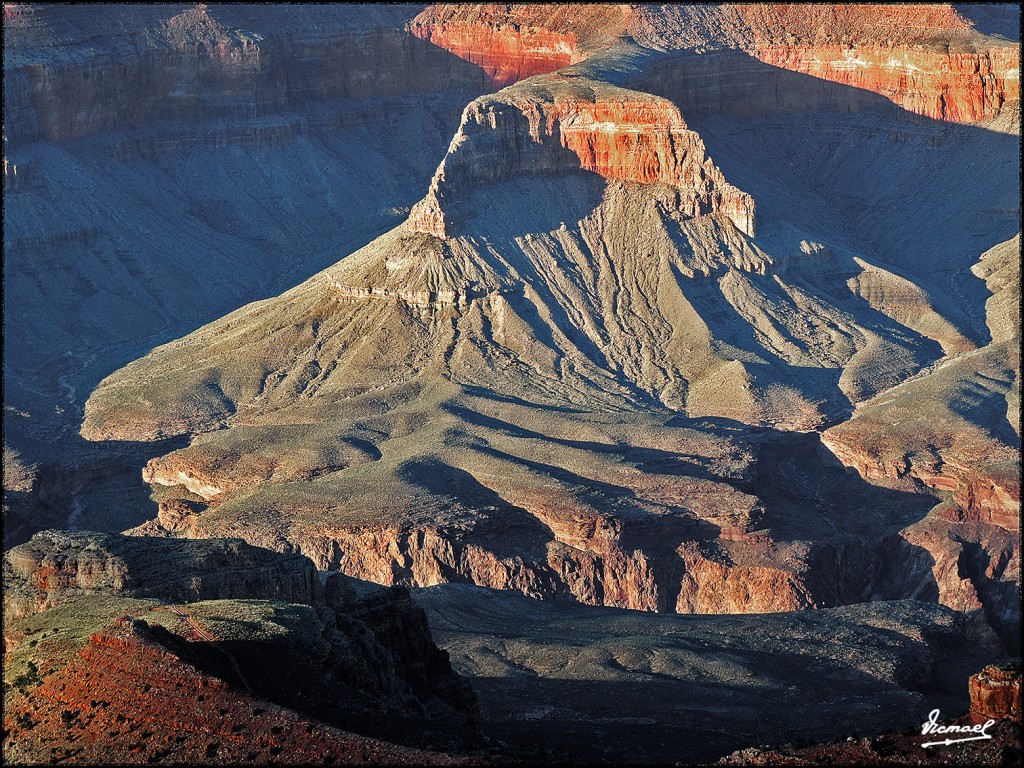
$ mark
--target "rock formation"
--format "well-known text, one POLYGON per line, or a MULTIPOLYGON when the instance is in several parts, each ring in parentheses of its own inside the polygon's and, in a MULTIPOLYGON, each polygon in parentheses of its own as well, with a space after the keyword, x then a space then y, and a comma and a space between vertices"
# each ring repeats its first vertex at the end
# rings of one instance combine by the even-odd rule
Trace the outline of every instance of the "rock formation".
MULTIPOLYGON (((423 610, 411 601, 408 591, 355 583, 335 573, 323 586, 309 559, 257 549, 236 540, 190 541, 159 540, 81 532, 72 534, 48 531, 4 554, 5 637, 5 679, 14 679, 18 670, 38 670, 48 681, 38 690, 32 673, 5 695, 5 749, 37 757, 55 737, 40 740, 11 710, 28 713, 29 720, 57 716, 57 702, 77 712, 114 706, 111 713, 91 712, 75 725, 87 742, 117 750, 129 749, 122 740, 140 727, 162 735, 146 748, 159 750, 153 757, 164 760, 206 746, 194 740, 199 734, 226 738, 225 751, 244 749, 239 733, 248 728, 264 735, 256 739, 273 756, 289 749, 293 760, 317 743, 337 745, 342 736, 330 728, 297 742, 269 740, 273 722, 318 720, 363 732, 401 737, 401 729, 380 723, 381 713, 407 724, 408 736, 435 731, 443 738, 447 728, 472 728, 476 717, 476 700, 467 682, 452 672, 447 655, 435 646, 423 610), (128 726, 108 732, 100 725, 124 709, 128 690, 159 687, 165 673, 172 699, 150 698, 128 726), (180 705, 201 714, 187 743, 173 739, 180 705), (270 724, 251 719, 255 698, 277 703, 270 724), (55 627, 65 634, 45 642, 39 627, 55 627), (103 705, 86 703, 101 690, 116 700, 103 705), (225 707, 247 723, 230 730, 225 707), (208 688, 216 692, 208 702, 194 694, 208 688), (62 637, 78 637, 84 645, 76 646, 62 637), (113 621, 123 613, 137 618, 113 621)), ((89 754, 71 753, 78 761, 89 762, 89 754)))
MULTIPOLYGON (((296 657, 253 688, 298 713, 370 728, 381 711, 472 721, 472 698, 436 647, 404 588, 463 584, 610 609, 689 614, 780 613, 778 633, 802 626, 800 611, 911 599, 949 618, 985 662, 1019 650, 1019 44, 972 26, 970 9, 935 6, 542 4, 366 8, 5 6, 5 289, 5 471, 6 518, 18 523, 16 543, 43 526, 129 530, 132 539, 52 532, 14 549, 5 564, 9 613, 24 621, 99 612, 89 632, 140 648, 151 641, 204 674, 241 685, 253 670, 296 657), (191 655, 200 633, 183 619, 163 635, 148 599, 181 601, 238 663, 191 655), (115 625, 110 599, 149 626, 115 625), (394 587, 371 593, 351 577, 394 587), (292 653, 312 636, 315 652, 292 653)), ((924 686, 930 670, 866 653, 924 686)), ((655 657, 631 667, 658 674, 655 657)), ((9 635, 24 653, 25 626, 9 635)))
POLYGON ((770 66, 877 93, 906 110, 935 119, 966 123, 991 120, 1020 102, 1019 47, 1003 39, 987 37, 974 30, 971 23, 949 5, 852 6, 837 4, 798 5, 754 4, 703 6, 560 7, 527 4, 514 6, 430 7, 408 24, 412 33, 484 68, 499 87, 524 78, 547 73, 596 54, 613 38, 628 36, 642 44, 661 50, 703 53, 739 50, 770 66))
POLYGON ((628 90, 575 79, 569 84, 555 76, 531 81, 531 89, 513 88, 499 96, 484 97, 468 105, 446 156, 436 172, 426 199, 411 210, 410 224, 414 230, 442 237, 455 232, 445 214, 446 199, 460 197, 487 183, 510 179, 522 174, 550 174, 580 169, 594 172, 608 179, 665 184, 676 189, 679 199, 674 209, 689 219, 721 211, 743 233, 754 236, 754 201, 728 183, 706 155, 700 136, 688 129, 677 108, 671 102, 628 90))
POLYGON ((81 596, 102 594, 183 602, 229 598, 250 598, 277 599, 295 603, 311 604, 320 596, 320 582, 312 563, 299 555, 282 555, 248 545, 242 540, 179 541, 128 537, 90 532, 44 531, 33 536, 31 540, 8 551, 4 557, 4 611, 12 617, 24 617, 81 596))
POLYGON ((11 541, 18 543, 37 530, 67 525, 68 510, 104 508, 85 524, 116 531, 138 522, 131 496, 141 464, 138 450, 97 451, 75 438, 82 402, 109 365, 130 361, 145 346, 195 328, 258 297, 278 293, 400 222, 423 193, 466 103, 491 86, 481 69, 403 31, 410 8, 322 8, 185 5, 65 7, 7 3, 4 22, 5 314, 5 441, 39 469, 39 482, 23 509, 27 527, 11 541), (112 497, 125 498, 125 505, 104 503, 112 497))
MULTIPOLYGON (((686 58, 622 44, 595 50, 588 59, 555 73, 535 75, 470 103, 427 192, 407 222, 281 297, 241 310, 132 364, 104 381, 90 397, 82 433, 90 439, 153 439, 197 433, 191 445, 150 461, 143 476, 161 492, 160 515, 136 532, 205 537, 240 530, 255 544, 307 553, 319 567, 385 583, 427 585, 460 580, 540 597, 569 594, 582 602, 647 610, 711 613, 777 611, 907 597, 935 599, 969 613, 987 648, 1011 641, 1020 548, 1001 526, 1015 515, 1011 467, 1020 453, 997 416, 992 440, 973 411, 958 434, 965 444, 942 461, 969 468, 984 454, 991 467, 938 507, 945 485, 931 464, 915 474, 934 494, 909 481, 886 485, 877 471, 850 478, 839 465, 859 463, 839 438, 930 365, 975 371, 1011 389, 1015 377, 998 372, 971 298, 938 287, 920 237, 891 265, 874 234, 904 228, 869 199, 878 182, 868 173, 838 162, 829 172, 856 182, 850 193, 867 218, 852 229, 798 179, 768 182, 748 174, 770 202, 767 237, 753 230, 753 199, 730 185, 672 99, 681 81, 666 80, 663 98, 633 89, 663 65, 682 73, 686 58), (824 443, 785 434, 835 423, 824 443), (848 235, 837 242, 815 232, 833 228, 848 235)), ((874 95, 863 103, 863 127, 897 168, 921 160, 950 128, 944 122, 895 146, 888 131, 912 130, 874 95)), ((920 186, 920 211, 943 210, 948 196, 920 186)), ((814 44, 869 39, 857 26, 814 44)), ((821 148, 831 158, 852 151, 851 138, 821 148)), ((1012 181, 994 159, 985 183, 1012 181)), ((947 428, 927 409, 913 411, 937 431, 947 428)), ((804 77, 778 83, 804 99, 804 77)), ((960 230, 949 237, 965 248, 976 242, 960 230)), ((789 91, 775 89, 767 95, 787 104, 789 91)), ((726 156, 735 168, 736 147, 725 142, 726 156)), ((971 35, 953 24, 949 39, 971 35)), ((1014 277, 989 263, 1008 286, 1014 277)))
POLYGON ((29 762, 54 759, 70 764, 151 763, 212 765, 246 763, 291 764, 320 762, 431 765, 471 764, 475 762, 388 743, 347 732, 248 693, 194 664, 195 652, 181 651, 175 635, 143 620, 124 617, 91 634, 66 664, 53 669, 42 684, 31 690, 31 705, 24 697, 5 706, 5 754, 9 760, 29 762))
POLYGON ((1021 671, 1019 666, 1009 665, 997 666, 991 665, 969 679, 969 690, 971 703, 969 717, 973 723, 983 723, 989 720, 1010 720, 1020 723, 1022 715, 1021 704, 1021 671))

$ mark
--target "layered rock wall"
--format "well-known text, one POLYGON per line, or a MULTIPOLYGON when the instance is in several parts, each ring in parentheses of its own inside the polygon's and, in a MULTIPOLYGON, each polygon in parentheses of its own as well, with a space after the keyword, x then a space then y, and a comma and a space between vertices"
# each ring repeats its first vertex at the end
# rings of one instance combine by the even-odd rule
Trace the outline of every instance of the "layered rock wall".
POLYGON ((991 665, 969 679, 970 708, 969 719, 975 723, 983 723, 990 719, 998 721, 1005 719, 1014 720, 1020 723, 1022 714, 1021 671, 1019 664, 1001 666, 991 665))
POLYGON ((740 231, 754 235, 754 199, 727 183, 708 156, 700 136, 687 127, 677 108, 669 101, 617 88, 611 95, 596 94, 588 98, 544 94, 539 98, 514 93, 500 100, 486 97, 472 102, 464 112, 461 125, 433 179, 427 198, 413 209, 409 222, 416 231, 442 236, 451 233, 446 201, 456 198, 477 187, 525 173, 557 173, 584 169, 608 178, 645 183, 664 183, 679 190, 678 209, 689 218, 719 211, 730 218, 740 231))
POLYGON ((819 46, 760 46, 754 53, 757 59, 769 65, 879 94, 908 111, 934 119, 960 123, 973 123, 995 118, 1008 103, 1018 103, 1020 98, 1019 66, 1020 58, 1019 48, 1007 46, 975 51, 932 50, 924 47, 864 45, 854 47, 832 44, 819 46))
MULTIPOLYGON (((692 105, 721 114, 747 110, 764 111, 757 104, 779 98, 772 67, 855 88, 864 94, 840 94, 809 86, 805 100, 784 93, 783 109, 822 109, 822 92, 840 107, 858 109, 878 102, 862 96, 877 94, 907 111, 935 119, 967 124, 996 118, 1005 106, 1019 103, 1020 46, 979 35, 965 18, 947 4, 883 6, 753 4, 745 5, 653 9, 641 6, 614 13, 583 6, 560 13, 543 6, 432 6, 409 26, 415 35, 483 67, 499 88, 527 77, 556 70, 595 54, 597 38, 607 44, 624 34, 653 49, 686 53, 686 74, 699 78, 687 87, 704 92, 692 105), (743 58, 757 60, 763 67, 743 67, 743 58)), ((655 92, 664 92, 664 70, 650 79, 655 92)))

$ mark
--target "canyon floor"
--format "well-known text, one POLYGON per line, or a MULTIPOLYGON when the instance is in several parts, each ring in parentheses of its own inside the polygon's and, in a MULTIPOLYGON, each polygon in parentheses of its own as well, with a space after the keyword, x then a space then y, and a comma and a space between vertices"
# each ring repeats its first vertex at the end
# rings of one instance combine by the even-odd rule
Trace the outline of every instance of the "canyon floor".
MULTIPOLYGON (((229 548, 239 558, 302 557, 313 572, 413 591, 442 647, 479 696, 481 733, 522 760, 706 761, 752 745, 880 732, 919 723, 934 706, 957 718, 967 710, 967 678, 987 663, 1020 656, 1020 174, 1019 11, 1011 5, 792 5, 74 6, 4 5, 4 544, 11 567, 59 590, 87 584, 96 546, 113 553, 108 598, 137 599, 138 551, 119 539, 74 539, 123 533, 168 556, 238 538, 267 555, 229 548)), ((149 626, 116 621, 115 607, 78 631, 87 667, 118 646, 155 658, 170 678, 237 680, 149 626)), ((486 746, 425 736, 437 723, 412 727, 436 759, 495 759, 486 746)), ((227 588, 188 600, 296 600, 229 579, 227 588)), ((342 719, 299 707, 297 715, 393 742, 369 717, 342 719)), ((273 620, 249 606, 226 606, 224 615, 256 625, 273 620)), ((18 605, 24 620, 62 610, 42 599, 18 605)), ((132 753, 163 761, 198 757, 176 748, 132 753)))

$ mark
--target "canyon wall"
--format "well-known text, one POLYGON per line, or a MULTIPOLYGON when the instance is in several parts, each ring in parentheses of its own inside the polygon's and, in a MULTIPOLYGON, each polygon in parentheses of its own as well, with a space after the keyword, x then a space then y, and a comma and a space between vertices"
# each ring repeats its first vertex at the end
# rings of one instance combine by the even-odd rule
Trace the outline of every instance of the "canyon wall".
POLYGON ((63 49, 46 45, 52 9, 31 7, 5 22, 5 135, 12 148, 37 140, 60 141, 105 131, 124 130, 159 121, 247 120, 303 108, 306 104, 436 91, 442 82, 446 89, 483 90, 487 82, 481 70, 397 28, 358 24, 342 10, 329 10, 314 30, 275 28, 257 14, 244 15, 242 7, 209 9, 203 4, 172 16, 172 7, 150 6, 148 24, 141 18, 119 39, 112 11, 69 10, 56 30, 73 30, 63 49), (248 30, 234 28, 221 19, 247 22, 248 30), (99 38, 90 46, 86 41, 91 34, 99 38))
POLYGON ((86 532, 44 531, 6 553, 3 560, 4 610, 13 617, 31 615, 84 595, 111 594, 142 598, 151 597, 184 602, 231 597, 276 599, 309 605, 321 596, 319 577, 310 562, 303 557, 273 553, 250 545, 240 539, 197 542, 178 542, 168 539, 133 539, 115 535, 86 532))
POLYGON ((575 35, 558 33, 545 29, 517 26, 508 28, 496 27, 473 23, 432 24, 416 20, 409 27, 414 36, 446 50, 482 68, 496 88, 501 88, 527 77, 552 72, 577 61, 579 57, 575 35))
POLYGON ((830 46, 759 46, 752 54, 760 61, 771 66, 880 94, 907 111, 933 119, 961 123, 973 123, 995 119, 1005 108, 1016 109, 1020 99, 1020 47, 997 46, 977 51, 933 50, 926 47, 862 45, 852 47, 830 46))
MULTIPOLYGON (((601 59, 600 45, 629 36, 644 47, 683 54, 690 77, 698 79, 686 87, 700 89, 704 98, 690 102, 704 110, 708 101, 727 103, 730 110, 743 110, 743 101, 771 98, 772 71, 742 66, 743 53, 764 65, 877 94, 911 113, 958 123, 989 121, 1020 102, 1020 45, 981 34, 950 5, 850 6, 823 4, 789 6, 780 4, 660 8, 637 6, 617 11, 582 6, 561 11, 529 4, 521 6, 431 7, 409 24, 412 33, 486 69, 496 85, 502 86, 588 58, 601 59), (728 65, 708 66, 718 56, 723 56, 728 65), (746 87, 751 76, 761 81, 759 87, 746 87), (705 80, 715 75, 726 75, 713 85, 705 80)), ((873 104, 873 100, 849 93, 840 106, 847 109, 873 104)), ((782 108, 821 109, 824 104, 809 97, 803 106, 792 102, 782 108)), ((665 74, 646 77, 658 93, 665 74)))

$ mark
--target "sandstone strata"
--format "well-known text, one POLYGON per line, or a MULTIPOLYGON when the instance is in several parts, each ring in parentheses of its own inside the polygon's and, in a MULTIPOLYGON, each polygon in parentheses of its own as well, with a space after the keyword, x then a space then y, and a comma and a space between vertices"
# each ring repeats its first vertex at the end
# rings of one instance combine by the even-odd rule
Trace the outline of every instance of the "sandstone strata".
POLYGON ((880 94, 908 111, 934 119, 962 123, 974 123, 994 119, 1005 109, 1014 109, 1020 98, 1019 66, 1021 53, 1015 47, 1001 46, 979 51, 932 50, 926 47, 862 45, 851 47, 833 44, 813 47, 781 46, 759 46, 754 55, 766 64, 880 94))
POLYGON ((472 23, 428 24, 421 21, 410 25, 412 34, 481 67, 496 87, 500 88, 530 76, 551 72, 566 66, 579 58, 575 36, 562 34, 545 29, 516 26, 507 29, 472 23))
POLYGON ((678 193, 677 210, 685 216, 694 217, 720 212, 747 235, 754 235, 754 199, 726 182, 723 175, 708 157, 699 135, 688 129, 677 108, 667 100, 604 85, 577 83, 571 89, 557 79, 535 81, 532 90, 512 90, 500 97, 484 97, 468 105, 448 153, 435 174, 426 199, 416 205, 409 218, 414 230, 443 237, 453 229, 445 214, 446 199, 459 197, 486 183, 508 179, 523 174, 563 173, 583 169, 610 179, 671 185, 678 193))
POLYGON ((731 6, 684 6, 656 10, 642 6, 619 9, 584 7, 557 10, 546 6, 475 6, 471 9, 436 6, 419 15, 410 26, 413 33, 484 67, 498 86, 504 86, 523 78, 549 72, 599 51, 598 40, 628 35, 642 44, 660 49, 702 53, 741 50, 767 65, 879 94, 907 111, 936 119, 964 123, 987 121, 1019 103, 1019 46, 975 33, 970 22, 947 4, 879 6, 743 4, 731 6))

